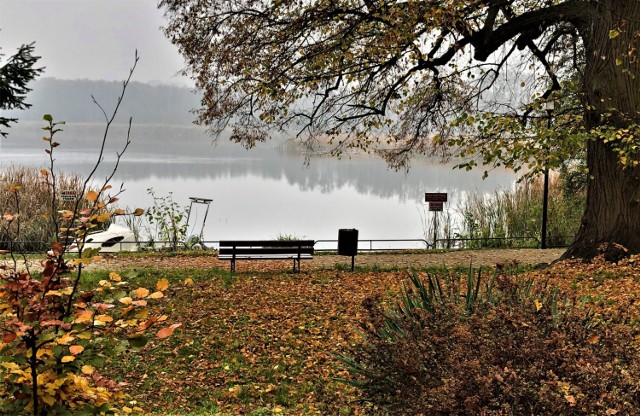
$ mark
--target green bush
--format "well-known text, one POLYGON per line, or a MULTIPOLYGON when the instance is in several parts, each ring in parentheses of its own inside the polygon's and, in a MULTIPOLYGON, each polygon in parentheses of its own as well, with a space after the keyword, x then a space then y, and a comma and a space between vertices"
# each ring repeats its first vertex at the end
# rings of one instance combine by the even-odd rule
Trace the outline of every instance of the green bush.
POLYGON ((372 402, 376 408, 394 415, 433 415, 504 414, 517 415, 637 414, 640 407, 640 367, 635 339, 637 331, 625 323, 628 318, 622 311, 605 322, 594 319, 588 309, 580 308, 551 287, 501 271, 489 278, 471 272, 465 277, 427 275, 421 278, 413 274, 394 308, 383 308, 380 298, 370 298, 363 303, 368 315, 361 323, 362 339, 342 360, 353 377, 347 381, 360 388, 364 399, 372 402))

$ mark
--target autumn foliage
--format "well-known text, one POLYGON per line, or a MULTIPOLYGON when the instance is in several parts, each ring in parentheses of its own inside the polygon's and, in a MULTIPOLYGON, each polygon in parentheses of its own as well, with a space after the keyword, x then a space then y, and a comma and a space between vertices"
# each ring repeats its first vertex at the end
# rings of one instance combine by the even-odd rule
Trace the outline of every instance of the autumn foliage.
MULTIPOLYGON (((67 207, 60 207, 57 172, 54 168, 54 152, 61 144, 54 139, 64 123, 54 121, 50 115, 45 115, 47 137, 42 138, 48 145, 45 151, 49 155, 50 167, 41 171, 41 183, 49 187, 49 198, 38 202, 46 208, 43 216, 56 232, 50 249, 43 257, 38 267, 30 266, 30 261, 16 242, 21 236, 22 226, 27 218, 22 208, 29 197, 29 191, 18 184, 10 184, 2 191, 13 204, 4 207, 0 225, 12 238, 8 243, 8 249, 0 253, 10 258, 0 268, 0 414, 70 414, 130 413, 143 410, 134 403, 125 403, 126 396, 121 384, 103 375, 103 370, 117 355, 128 354, 147 343, 148 332, 154 331, 157 339, 168 338, 180 324, 167 325, 167 315, 150 313, 150 304, 162 301, 169 285, 166 279, 156 280, 153 290, 132 287, 115 271, 91 289, 81 286, 82 269, 99 258, 99 250, 85 247, 86 238, 92 230, 98 230, 119 216, 128 214, 114 206, 121 191, 111 195, 110 181, 117 168, 117 162, 102 184, 94 185, 91 179, 102 159, 102 151, 118 107, 107 120, 103 142, 94 170, 81 185, 78 198, 67 207)), ((124 147, 117 157, 118 162, 130 142, 128 135, 124 147)), ((136 210, 132 215, 141 215, 144 211, 136 210)), ((123 95, 128 83, 128 79, 123 86, 123 95)))
MULTIPOLYGON (((463 282, 451 276, 413 275, 394 308, 381 308, 379 299, 369 298, 363 303, 368 315, 361 323, 363 340, 343 359, 355 378, 351 382, 360 388, 365 397, 392 414, 407 415, 419 414, 438 415, 493 414, 626 414, 637 414, 640 407, 640 364, 638 356, 636 313, 623 291, 602 304, 592 302, 593 298, 575 291, 562 292, 555 284, 559 272, 529 275, 526 279, 499 268, 494 276, 471 275, 463 282)), ((574 271, 586 268, 572 263, 568 274, 577 282, 574 271)), ((591 281, 593 274, 583 280, 591 281)), ((595 259, 605 266, 603 259, 595 259)))

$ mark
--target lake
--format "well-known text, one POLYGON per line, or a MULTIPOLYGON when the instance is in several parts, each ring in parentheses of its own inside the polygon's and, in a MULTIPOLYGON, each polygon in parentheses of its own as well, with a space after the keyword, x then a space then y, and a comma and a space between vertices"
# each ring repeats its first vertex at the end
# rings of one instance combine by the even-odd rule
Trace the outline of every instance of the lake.
MULTIPOLYGON (((303 156, 289 142, 271 141, 250 150, 224 140, 213 143, 200 127, 134 125, 132 129, 132 143, 123 156, 112 184, 117 189, 122 183, 125 191, 120 197, 119 206, 133 208, 147 208, 154 203, 146 189, 152 188, 158 197, 172 194, 173 200, 183 206, 189 206, 191 197, 212 199, 203 233, 204 239, 210 241, 225 239, 272 239, 284 234, 318 240, 336 240, 339 228, 358 228, 360 240, 409 239, 432 239, 427 230, 433 218, 426 208, 423 197, 426 192, 446 192, 450 198, 445 207, 455 214, 457 206, 471 193, 490 193, 498 189, 513 188, 516 177, 512 171, 494 170, 485 181, 480 170, 465 172, 423 157, 414 162, 409 172, 398 172, 388 169, 384 161, 374 157, 359 155, 339 160, 331 157, 314 157, 309 165, 305 165, 303 156)), ((97 158, 97 150, 103 134, 103 127, 95 124, 68 124, 55 139, 62 144, 55 151, 57 170, 87 176, 97 158)), ((0 170, 12 165, 45 167, 49 164, 44 149, 42 123, 24 123, 12 127, 7 138, 0 140, 0 170)), ((103 178, 116 161, 115 152, 124 142, 126 126, 116 125, 109 136, 108 146, 98 178, 103 178)), ((189 234, 200 234, 206 205, 194 204, 194 211, 190 220, 189 234)), ((417 244, 406 242, 408 248, 417 244)))

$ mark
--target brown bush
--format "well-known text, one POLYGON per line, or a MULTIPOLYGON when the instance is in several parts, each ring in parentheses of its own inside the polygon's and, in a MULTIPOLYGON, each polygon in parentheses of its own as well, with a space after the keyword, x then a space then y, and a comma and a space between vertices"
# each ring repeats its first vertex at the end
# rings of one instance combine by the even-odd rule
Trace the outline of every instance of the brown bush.
POLYGON ((554 289, 502 273, 481 284, 470 275, 461 291, 455 280, 426 276, 423 280, 413 277, 413 284, 406 289, 395 310, 383 310, 376 299, 369 299, 364 304, 368 317, 362 322, 363 340, 351 352, 351 358, 343 358, 354 378, 352 382, 360 388, 365 398, 393 415, 480 415, 507 414, 525 415, 640 414, 640 367, 635 337, 638 331, 628 324, 629 320, 624 311, 618 311, 604 321, 569 301, 554 289))

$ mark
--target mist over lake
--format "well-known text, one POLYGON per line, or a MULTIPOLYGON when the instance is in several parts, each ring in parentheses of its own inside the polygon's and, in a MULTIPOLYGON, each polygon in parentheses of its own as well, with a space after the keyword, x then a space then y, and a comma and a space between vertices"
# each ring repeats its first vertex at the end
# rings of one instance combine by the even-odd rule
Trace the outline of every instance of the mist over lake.
MULTIPOLYGON (((425 239, 424 222, 431 220, 424 203, 424 192, 448 192, 449 196, 448 208, 455 211, 457 205, 469 193, 485 193, 514 186, 515 175, 509 171, 494 171, 483 181, 481 171, 464 172, 428 159, 416 160, 408 173, 389 170, 383 160, 374 157, 360 156, 338 160, 330 157, 314 158, 308 166, 290 142, 270 141, 250 150, 224 140, 213 143, 201 128, 189 126, 133 125, 131 135, 132 142, 123 157, 112 183, 115 191, 122 184, 125 191, 120 197, 119 207, 147 208, 154 203, 147 188, 153 188, 157 196, 172 194, 173 200, 184 206, 189 206, 191 196, 212 199, 203 234, 205 240, 275 238, 279 235, 291 235, 318 240, 335 240, 340 228, 357 228, 361 239, 425 239)), ((98 148, 103 135, 103 126, 95 123, 68 123, 55 139, 62 144, 55 149, 56 168, 67 173, 77 173, 84 177, 90 172, 98 156, 98 148)), ((42 167, 49 166, 40 122, 22 122, 11 129, 11 133, 0 145, 0 168, 4 169, 11 165, 42 167)), ((126 125, 119 124, 112 129, 97 180, 104 178, 116 161, 115 152, 125 143, 126 125)), ((199 234, 204 214, 204 205, 194 205, 189 234, 199 234)))

